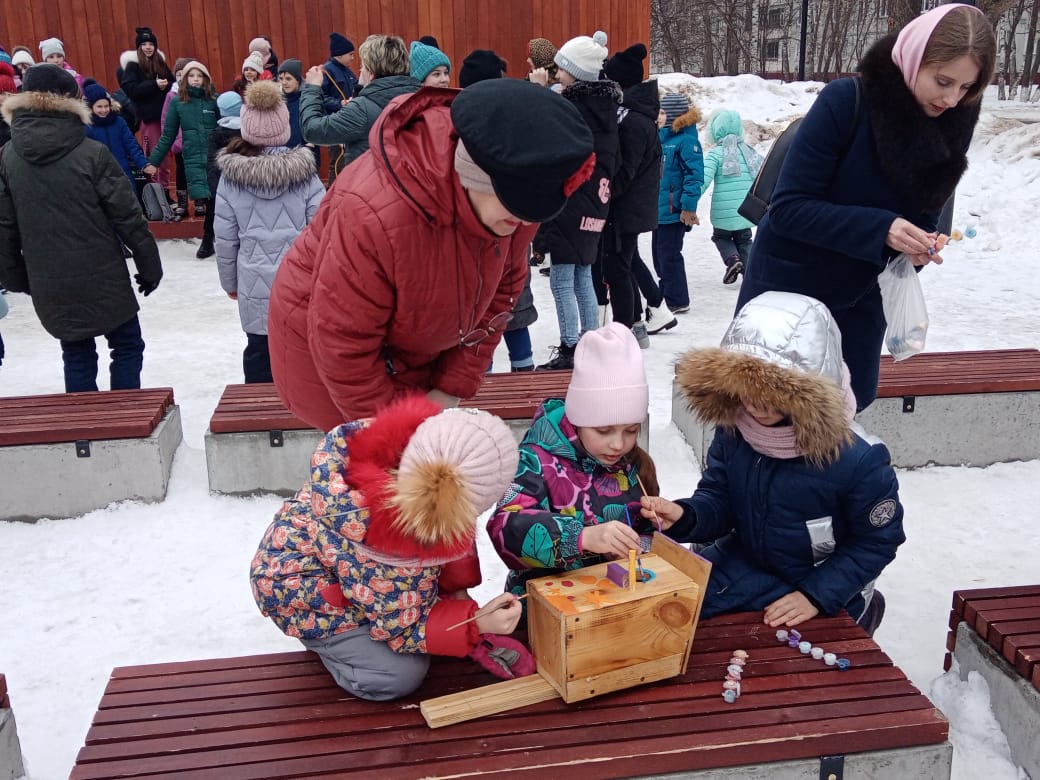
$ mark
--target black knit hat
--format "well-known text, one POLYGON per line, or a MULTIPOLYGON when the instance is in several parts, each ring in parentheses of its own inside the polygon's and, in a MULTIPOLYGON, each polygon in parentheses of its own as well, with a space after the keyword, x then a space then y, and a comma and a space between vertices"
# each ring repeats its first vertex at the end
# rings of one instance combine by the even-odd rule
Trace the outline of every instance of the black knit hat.
POLYGON ((616 81, 624 90, 643 81, 643 62, 647 55, 647 50, 644 44, 637 43, 605 60, 603 70, 608 79, 616 81))
POLYGON ((568 198, 591 174, 595 161, 592 133, 575 105, 549 90, 519 79, 502 79, 479 82, 463 90, 451 104, 451 117, 460 139, 473 162, 490 177, 495 194, 511 214, 524 221, 541 222, 551 220, 561 212, 568 198))
POLYGON ((24 92, 47 92, 70 97, 79 97, 80 93, 79 87, 74 76, 68 71, 61 67, 50 63, 41 63, 32 66, 26 70, 22 80, 24 92))
POLYGON ((302 63, 299 59, 290 58, 283 61, 278 69, 278 74, 284 73, 288 73, 302 85, 303 80, 302 63))
POLYGON ((475 49, 463 61, 459 74, 459 85, 463 88, 484 80, 501 78, 504 70, 502 59, 492 50, 485 50, 475 49))
POLYGON ((136 35, 135 42, 135 46, 139 47, 144 43, 149 42, 157 46, 158 46, 158 42, 157 38, 150 27, 139 27, 135 29, 136 35))
POLYGON ((330 39, 330 55, 333 57, 344 55, 354 51, 355 49, 354 44, 347 38, 337 32, 332 32, 329 37, 330 39))

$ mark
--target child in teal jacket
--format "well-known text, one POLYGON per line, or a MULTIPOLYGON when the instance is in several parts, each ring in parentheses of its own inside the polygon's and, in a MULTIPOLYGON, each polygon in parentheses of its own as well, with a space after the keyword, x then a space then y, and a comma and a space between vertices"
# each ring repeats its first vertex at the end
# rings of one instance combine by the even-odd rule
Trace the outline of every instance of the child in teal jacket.
POLYGON ((713 229, 712 240, 719 252, 726 267, 723 279, 724 284, 734 284, 747 263, 752 241, 752 223, 739 214, 737 210, 746 197, 763 159, 744 140, 741 116, 734 110, 722 110, 713 115, 709 121, 709 132, 716 146, 709 151, 704 160, 704 179, 702 193, 714 182, 710 216, 713 229))

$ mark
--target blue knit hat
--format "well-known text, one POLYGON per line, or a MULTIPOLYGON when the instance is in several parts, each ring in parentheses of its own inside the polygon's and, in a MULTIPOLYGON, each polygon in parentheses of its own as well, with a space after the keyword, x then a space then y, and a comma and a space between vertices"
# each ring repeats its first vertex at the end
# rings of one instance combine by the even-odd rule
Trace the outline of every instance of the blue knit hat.
POLYGON ((668 124, 673 123, 678 117, 690 110, 690 103, 685 96, 675 92, 665 93, 661 98, 660 103, 661 110, 664 110, 668 124))
POLYGON ((0 61, 8 64, 12 64, 12 57, 7 51, 0 47, 0 61))
POLYGON ((110 99, 109 94, 105 88, 92 79, 86 79, 82 86, 83 97, 88 106, 92 108, 95 103, 101 100, 110 99))
POLYGON ((229 91, 220 94, 217 99, 217 106, 222 118, 232 116, 239 117, 242 104, 242 98, 237 92, 229 91))
POLYGON ((347 38, 337 32, 332 32, 329 37, 330 39, 330 56, 334 57, 344 55, 349 53, 355 51, 354 44, 347 38))
POLYGON ((446 54, 438 49, 414 40, 410 45, 410 75, 421 83, 433 70, 440 66, 445 66, 450 73, 451 63, 446 54))

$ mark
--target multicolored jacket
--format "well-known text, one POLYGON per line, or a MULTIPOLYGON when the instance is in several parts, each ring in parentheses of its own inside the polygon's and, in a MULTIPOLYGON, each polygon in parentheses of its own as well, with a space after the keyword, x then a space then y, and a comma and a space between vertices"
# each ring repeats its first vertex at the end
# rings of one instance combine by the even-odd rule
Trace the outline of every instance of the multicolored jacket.
POLYGON ((605 562, 605 557, 580 550, 579 537, 583 528, 614 520, 631 521, 638 531, 650 532, 649 526, 639 513, 640 490, 634 466, 623 459, 617 466, 605 466, 585 452, 574 427, 564 414, 564 400, 550 398, 536 412, 532 425, 520 444, 520 461, 513 482, 488 523, 487 530, 497 551, 510 570, 506 589, 521 595, 527 580, 605 562))

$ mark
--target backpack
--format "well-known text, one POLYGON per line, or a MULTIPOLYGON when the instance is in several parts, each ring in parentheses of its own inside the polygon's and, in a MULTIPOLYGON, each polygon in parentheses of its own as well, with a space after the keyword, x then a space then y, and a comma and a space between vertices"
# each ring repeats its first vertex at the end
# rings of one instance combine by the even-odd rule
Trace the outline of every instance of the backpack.
POLYGON ((141 190, 141 200, 146 218, 150 221, 156 221, 169 222, 174 221, 174 215, 165 190, 162 185, 157 182, 148 182, 141 190))
POLYGON ((119 104, 120 108, 119 114, 124 120, 128 126, 132 134, 136 134, 139 129, 141 123, 135 108, 130 99, 122 89, 120 89, 110 95, 111 99, 119 104))
MULTIPOLYGON (((803 119, 801 116, 791 123, 777 138, 767 154, 746 197, 737 210, 740 215, 754 224, 758 224, 769 209, 770 201, 781 171, 783 162, 803 119)), ((859 77, 855 77, 855 106, 851 132, 845 146, 844 155, 852 145, 860 116, 861 88, 859 77)))

